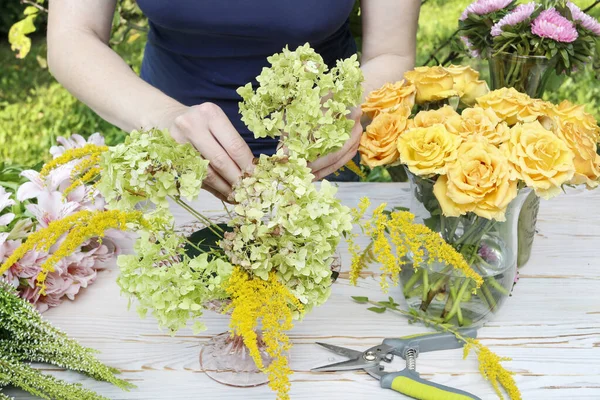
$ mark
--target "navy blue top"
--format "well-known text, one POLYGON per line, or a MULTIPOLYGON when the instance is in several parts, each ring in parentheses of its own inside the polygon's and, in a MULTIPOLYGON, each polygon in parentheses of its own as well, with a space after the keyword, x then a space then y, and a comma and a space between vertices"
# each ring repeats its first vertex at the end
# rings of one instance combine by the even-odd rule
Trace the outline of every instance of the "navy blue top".
POLYGON ((138 4, 149 20, 150 28, 141 71, 141 78, 171 97, 188 106, 210 101, 220 106, 249 145, 255 155, 262 153, 271 154, 275 151, 276 141, 271 139, 255 139, 240 119, 238 104, 240 99, 235 90, 249 82, 256 84, 255 78, 267 64, 267 57, 282 50, 287 45, 292 50, 308 41, 331 68, 337 59, 347 58, 356 52, 356 45, 350 32, 348 19, 355 0, 138 0, 138 4))

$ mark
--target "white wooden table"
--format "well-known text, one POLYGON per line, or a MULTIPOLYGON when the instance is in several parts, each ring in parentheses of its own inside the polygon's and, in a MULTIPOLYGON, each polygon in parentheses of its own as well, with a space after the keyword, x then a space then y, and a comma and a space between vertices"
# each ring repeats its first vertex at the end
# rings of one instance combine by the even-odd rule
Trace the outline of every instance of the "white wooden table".
MULTIPOLYGON (((524 399, 600 399, 600 270, 598 254, 600 247, 600 192, 577 191, 542 203, 531 262, 521 270, 521 280, 493 321, 479 331, 480 340, 500 355, 511 357, 513 361, 504 364, 513 372, 524 399)), ((134 309, 127 311, 127 300, 121 296, 115 281, 117 270, 100 273, 97 282, 73 302, 68 302, 44 314, 48 319, 84 345, 99 349, 102 361, 121 370, 123 378, 138 386, 129 393, 74 373, 44 366, 45 370, 70 381, 78 381, 111 399, 275 399, 273 393, 265 386, 247 389, 232 388, 218 384, 201 372, 198 358, 201 346, 210 336, 227 330, 228 317, 206 312, 207 332, 194 336, 189 328, 172 337, 160 331, 152 317, 141 321, 134 309)), ((347 277, 349 257, 343 244, 342 249, 343 273, 335 284, 329 301, 297 324, 290 334, 294 344, 291 354, 292 378, 291 399, 399 399, 404 397, 395 392, 381 389, 378 382, 363 372, 311 373, 310 368, 343 359, 316 346, 314 341, 322 341, 363 350, 378 343, 384 338, 427 331, 421 324, 410 325, 400 316, 389 314, 375 314, 350 299, 350 295, 366 295, 375 299, 385 299, 380 291, 376 268, 355 287, 349 285, 347 277)), ((496 399, 491 386, 480 377, 474 356, 462 361, 462 350, 450 350, 421 355, 416 366, 424 378, 472 392, 484 399, 496 399)), ((401 184, 340 184, 339 195, 347 205, 354 206, 360 196, 369 195, 375 205, 385 201, 392 205, 409 205, 408 186, 401 184)), ((219 203, 212 198, 196 203, 199 210, 223 210, 219 203)), ((31 398, 21 392, 8 392, 18 399, 31 398)), ((400 290, 392 287, 390 294, 400 299, 400 290)), ((178 221, 190 219, 177 210, 178 221)))

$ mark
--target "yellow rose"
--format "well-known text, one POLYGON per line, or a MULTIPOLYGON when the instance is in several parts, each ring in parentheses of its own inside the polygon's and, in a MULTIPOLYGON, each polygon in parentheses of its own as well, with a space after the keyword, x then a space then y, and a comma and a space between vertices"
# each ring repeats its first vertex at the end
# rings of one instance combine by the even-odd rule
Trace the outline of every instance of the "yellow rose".
POLYGON ((501 88, 478 98, 477 102, 480 107, 493 109, 496 114, 511 126, 519 122, 533 122, 540 118, 545 116, 552 105, 539 99, 533 99, 527 95, 519 92, 513 88, 501 88))
POLYGON ((597 139, 594 140, 598 141, 600 134, 600 127, 594 117, 585 111, 585 107, 582 105, 575 105, 564 99, 559 105, 549 109, 549 115, 557 118, 562 121, 568 121, 576 125, 579 130, 588 133, 597 139))
POLYGON ((458 96, 458 92, 453 89, 454 82, 451 74, 442 67, 438 66, 434 67, 418 67, 413 70, 406 72, 404 76, 410 82, 416 86, 416 104, 422 104, 428 102, 443 100, 453 96, 458 96))
POLYGON ((441 123, 427 128, 416 127, 405 132, 398 138, 398 147, 401 162, 406 165, 413 174, 420 176, 428 177, 438 174, 446 174, 447 164, 456 160, 457 153, 457 149, 461 141, 460 136, 450 133, 441 123))
POLYGON ((513 166, 515 176, 525 182, 527 186, 533 188, 538 196, 548 199, 559 194, 561 190, 561 185, 567 183, 572 179, 575 172, 574 155, 565 142, 550 131, 544 128, 538 121, 531 123, 518 124, 511 128, 511 139, 502 145, 502 149, 513 166))
POLYGON ((361 107, 364 114, 373 119, 380 113, 389 113, 394 112, 401 106, 407 106, 412 109, 414 105, 416 92, 415 86, 403 80, 395 83, 387 83, 379 89, 372 92, 367 96, 364 103, 361 107))
POLYGON ((413 122, 414 127, 430 127, 437 124, 444 124, 448 129, 447 122, 452 118, 461 116, 450 106, 447 105, 437 110, 421 111, 414 117, 413 122))
POLYGON ((491 108, 482 108, 477 106, 472 108, 467 108, 463 110, 462 115, 451 118, 445 123, 451 132, 455 132, 465 138, 475 135, 480 135, 486 138, 491 144, 498 145, 508 140, 510 136, 510 129, 506 123, 500 119, 491 108))
POLYGON ((512 169, 505 155, 496 147, 480 136, 475 136, 460 145, 457 159, 454 163, 450 164, 446 175, 439 177, 434 186, 434 193, 440 204, 444 215, 455 217, 471 212, 484 218, 505 221, 505 212, 508 205, 517 195, 517 180, 511 176, 512 169))
POLYGON ((372 168, 382 165, 388 165, 397 161, 399 154, 396 143, 399 136, 406 129, 411 110, 408 106, 403 106, 393 114, 383 113, 378 115, 366 129, 361 138, 359 147, 362 163, 372 168))
POLYGON ((489 92, 489 88, 487 84, 484 80, 479 80, 479 72, 468 66, 458 66, 452 65, 444 68, 452 75, 454 84, 453 89, 457 91, 463 103, 470 106, 475 104, 477 98, 483 96, 489 92))
POLYGON ((555 134, 566 143, 569 149, 573 152, 574 156, 575 174, 573 178, 569 183, 577 185, 582 184, 586 184, 588 188, 594 188, 598 186, 600 175, 600 157, 596 151, 598 138, 594 131, 585 129, 581 122, 575 119, 558 119, 555 134))

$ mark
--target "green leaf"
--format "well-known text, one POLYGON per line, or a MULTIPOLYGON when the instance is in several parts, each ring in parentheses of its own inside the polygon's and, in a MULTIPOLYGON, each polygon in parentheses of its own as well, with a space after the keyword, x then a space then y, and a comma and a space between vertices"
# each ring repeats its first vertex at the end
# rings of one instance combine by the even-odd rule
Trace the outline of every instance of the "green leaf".
POLYGON ((31 39, 25 35, 27 35, 35 31, 34 21, 40 11, 35 7, 30 6, 26 8, 24 13, 26 17, 12 25, 9 31, 8 39, 12 50, 18 52, 16 57, 21 59, 27 56, 31 49, 31 39))
POLYGON ((361 304, 367 303, 369 301, 368 297, 360 296, 352 296, 351 298, 358 303, 361 304))
POLYGON ((378 313, 380 314, 385 312, 386 311, 386 307, 371 307, 367 309, 373 312, 378 313))

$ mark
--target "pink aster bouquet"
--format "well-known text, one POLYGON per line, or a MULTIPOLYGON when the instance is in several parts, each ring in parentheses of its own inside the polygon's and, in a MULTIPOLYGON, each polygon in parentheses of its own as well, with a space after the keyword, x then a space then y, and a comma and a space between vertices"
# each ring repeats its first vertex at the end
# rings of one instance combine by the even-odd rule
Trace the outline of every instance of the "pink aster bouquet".
POLYGON ((465 9, 460 18, 459 25, 463 41, 473 56, 485 58, 504 53, 528 57, 533 56, 542 57, 556 62, 555 69, 558 74, 569 74, 593 59, 597 39, 600 35, 600 23, 573 3, 565 0, 547 0, 539 2, 534 1, 520 4, 515 0, 477 0, 465 9))
MULTIPOLYGON (((67 163, 56 168, 45 168, 40 172, 32 170, 24 170, 21 174, 27 181, 19 186, 15 194, 0 185, 0 265, 4 264, 30 235, 56 221, 62 220, 78 212, 86 210, 93 211, 104 210, 105 201, 94 185, 84 180, 86 171, 96 169, 95 160, 90 159, 89 165, 77 167, 74 162, 67 163)), ((41 312, 58 305, 66 298, 72 300, 81 290, 94 282, 98 271, 115 264, 119 249, 119 241, 124 238, 123 233, 109 230, 103 238, 93 237, 74 250, 70 255, 59 260, 51 271, 45 272, 42 267, 56 252, 62 241, 47 249, 37 248, 29 251, 17 262, 0 269, 0 279, 7 281, 17 290, 19 296, 29 301, 41 312), (45 280, 44 288, 37 282, 42 276, 45 280)), ((54 159, 58 158, 68 149, 81 149, 88 145, 104 146, 104 139, 96 132, 87 141, 79 135, 74 135, 69 138, 58 138, 58 146, 53 146, 50 151, 54 159)))

